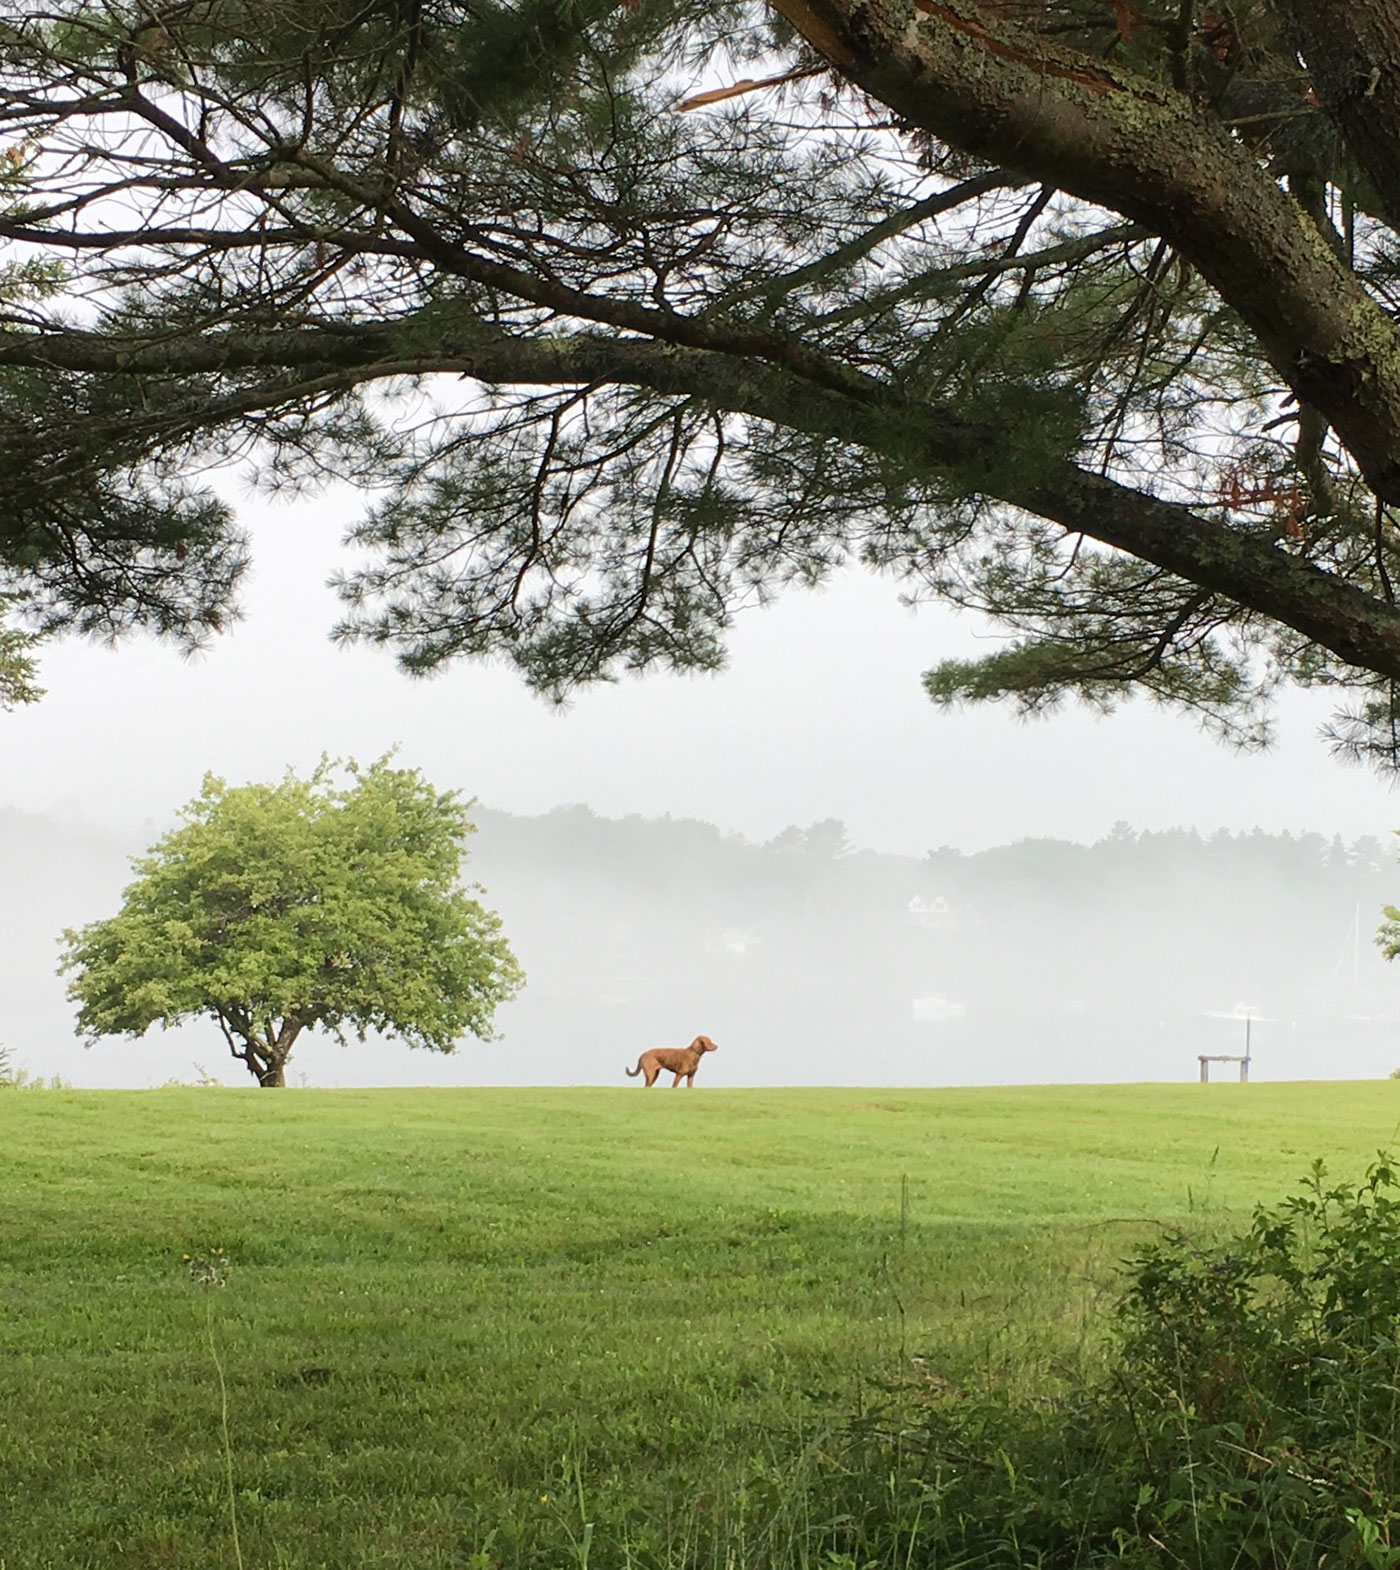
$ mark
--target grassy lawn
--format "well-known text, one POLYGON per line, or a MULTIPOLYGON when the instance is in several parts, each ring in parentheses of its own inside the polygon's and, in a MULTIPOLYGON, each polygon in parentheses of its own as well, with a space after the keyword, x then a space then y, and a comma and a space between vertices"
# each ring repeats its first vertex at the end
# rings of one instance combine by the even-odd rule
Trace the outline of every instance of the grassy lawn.
POLYGON ((597 1566, 677 1562, 723 1513, 728 1534, 755 1531, 797 1457, 820 1452, 829 1431, 903 1382, 982 1378, 1046 1387, 1091 1363, 1116 1260, 1163 1222, 1210 1231, 1287 1191, 1316 1155, 1338 1176, 1359 1176, 1377 1148, 1400 1145, 1400 1083, 1106 1087, 906 1092, 553 1090, 0 1092, 0 1569, 235 1565, 220 1419, 222 1363, 242 1560, 249 1567, 597 1566), (224 1288, 199 1288, 181 1258, 219 1248, 230 1261, 224 1288))

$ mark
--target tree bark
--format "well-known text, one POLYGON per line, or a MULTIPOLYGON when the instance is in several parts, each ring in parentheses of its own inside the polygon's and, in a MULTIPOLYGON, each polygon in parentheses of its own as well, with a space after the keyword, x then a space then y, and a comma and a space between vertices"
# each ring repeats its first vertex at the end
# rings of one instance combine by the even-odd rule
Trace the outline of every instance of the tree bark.
MULTIPOLYGON (((1331 423, 1381 500, 1400 503, 1400 340, 1393 325, 1311 223, 1250 152, 1196 106, 1188 95, 1017 28, 967 0, 772 0, 776 8, 842 73, 905 120, 955 147, 1110 209, 1142 224, 1180 250, 1248 324, 1282 379, 1331 423)), ((1363 0, 1362 11, 1388 13, 1393 7, 1363 0)), ((1336 0, 1336 10, 1351 8, 1354 0, 1336 0)))
POLYGON ((1390 225, 1400 228, 1400 7, 1392 0, 1278 0, 1281 9, 1291 22, 1314 89, 1329 116, 1343 130, 1349 150, 1367 173, 1390 225))

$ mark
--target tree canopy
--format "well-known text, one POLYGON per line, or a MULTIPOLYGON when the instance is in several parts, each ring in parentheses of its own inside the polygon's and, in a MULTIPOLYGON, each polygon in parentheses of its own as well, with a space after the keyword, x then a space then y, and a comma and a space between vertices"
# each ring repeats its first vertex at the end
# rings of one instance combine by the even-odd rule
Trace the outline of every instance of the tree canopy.
POLYGON ((1006 698, 1035 710, 1068 695, 1106 706, 1133 688, 1192 709, 1240 743, 1264 738, 1269 698, 1282 681, 1343 689, 1337 741, 1390 764, 1400 759, 1400 614, 1395 605, 1400 458, 1400 0, 777 0, 773 2, 458 0, 0 0, 0 130, 23 186, 0 225, 18 255, 67 261, 63 295, 6 308, 0 321, 0 588, 21 595, 28 626, 113 632, 135 624, 196 641, 230 617, 246 541, 198 467, 253 453, 269 485, 349 479, 365 487, 338 634, 386 643, 415 672, 461 656, 504 655, 548 693, 636 666, 712 667, 735 608, 855 560, 995 619, 1011 636, 984 659, 938 665, 924 679, 935 701, 1006 698))
POLYGON ((231 1051, 264 1086, 282 1086, 290 1053, 302 1031, 318 1028, 363 1040, 369 1031, 395 1034, 414 1046, 449 1054, 466 1032, 488 1039, 495 1007, 516 993, 524 979, 494 916, 458 883, 465 838, 473 826, 455 794, 437 792, 417 771, 394 768, 386 758, 365 769, 348 764, 349 783, 337 784, 328 762, 303 781, 290 772, 280 784, 230 787, 212 774, 182 814, 185 821, 137 861, 118 915, 66 933, 62 970, 74 972, 68 995, 79 1005, 78 1027, 93 1040, 109 1035, 143 1036, 150 1028, 205 1015, 217 1022, 231 1051))

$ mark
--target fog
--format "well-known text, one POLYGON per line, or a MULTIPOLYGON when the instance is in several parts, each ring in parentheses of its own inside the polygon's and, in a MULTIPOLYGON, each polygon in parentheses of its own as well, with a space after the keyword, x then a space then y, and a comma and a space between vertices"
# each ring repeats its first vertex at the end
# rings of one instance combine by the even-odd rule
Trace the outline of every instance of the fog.
POLYGON ((27 1069, 88 1085, 146 1085, 194 1077, 196 1063, 232 1084, 248 1078, 210 1026, 82 1049, 55 968, 58 931, 115 912, 132 855, 165 829, 209 768, 235 782, 310 767, 323 752, 369 759, 397 745, 403 762, 481 802, 472 864, 530 976, 526 992, 500 1013, 501 1040, 437 1058, 380 1042, 344 1049, 313 1039, 297 1046, 291 1077, 313 1083, 618 1083, 641 1049, 709 1033, 722 1049, 703 1063, 697 1084, 943 1084, 1196 1078, 1198 1053, 1241 1051, 1248 1010, 1256 1079, 1383 1075, 1400 1063, 1400 972, 1384 965, 1371 941, 1383 901, 1400 897, 1391 839, 1400 804, 1381 780, 1333 761, 1315 735, 1328 706, 1307 694, 1285 699, 1272 752, 1242 757, 1203 737, 1189 719, 1133 702, 1106 719, 1070 710, 1027 725, 1005 710, 942 714, 921 695, 918 674, 938 658, 984 645, 986 629, 936 608, 904 609, 894 583, 856 576, 737 619, 729 668, 713 678, 649 676, 582 693, 561 713, 528 694, 509 670, 474 667, 411 683, 383 652, 328 644, 336 603, 323 585, 352 505, 349 497, 291 509, 255 504, 257 564, 242 623, 196 660, 139 640, 114 651, 73 642, 43 651, 44 702, 0 718, 0 1040, 27 1069))
MULTIPOLYGON (((344 1048, 305 1037, 293 1057, 293 1082, 319 1085, 625 1083, 621 1070, 649 1045, 683 1044, 702 1030, 721 1044, 698 1078, 706 1085, 843 1084, 914 1085, 1195 1078, 1198 1054, 1242 1054, 1248 1032, 1255 1079, 1381 1076, 1400 1064, 1398 977, 1370 942, 1380 908, 1399 880, 1389 855, 1374 837, 1347 845, 1315 835, 1136 833, 1123 824, 1092 847, 1038 839, 967 855, 947 847, 918 859, 854 849, 839 822, 817 822, 760 845, 691 819, 602 818, 580 806, 529 818, 481 808, 471 863, 530 977, 524 994, 500 1012, 501 1039, 440 1058, 381 1041, 344 1048)), ((6 894, 0 913, 0 1008, 5 1041, 28 1069, 86 1085, 144 1085, 209 1076, 252 1085, 210 1024, 84 1049, 72 1039, 71 1012, 53 968, 58 928, 114 911, 135 840, 10 811, 0 815, 6 894)))

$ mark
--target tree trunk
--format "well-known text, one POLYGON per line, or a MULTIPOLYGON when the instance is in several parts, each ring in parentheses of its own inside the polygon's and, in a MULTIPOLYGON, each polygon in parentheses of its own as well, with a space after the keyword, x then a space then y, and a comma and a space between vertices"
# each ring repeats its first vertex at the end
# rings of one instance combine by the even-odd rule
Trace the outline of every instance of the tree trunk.
POLYGON ((266 1044, 261 1051, 261 1061, 256 1070, 261 1088, 285 1088, 285 1066, 289 1059, 293 1045, 304 1027, 296 1018, 282 1020, 279 1025, 270 1017, 266 1022, 265 1030, 266 1044))
POLYGON ((1400 12, 1392 0, 1283 0, 1281 9, 1292 21, 1313 85, 1330 117, 1344 130, 1349 148, 1370 177, 1390 224, 1400 224, 1400 40, 1400 12))
MULTIPOLYGON (((1247 324, 1283 379, 1335 429, 1380 498, 1400 505, 1400 341, 1389 318, 1270 174, 1184 94, 1006 23, 969 0, 773 0, 774 6, 839 71, 904 120, 961 150, 1119 213, 1177 246, 1247 324)), ((1384 22, 1394 4, 1369 0, 1359 7, 1372 22, 1364 43, 1338 53, 1358 114, 1371 114, 1392 53, 1384 22), (1379 76, 1355 82, 1363 58, 1379 76)), ((1327 11, 1321 0, 1295 0, 1295 12, 1327 11)), ((1358 0, 1338 0, 1332 11, 1350 11, 1358 0)), ((1390 164, 1372 159, 1384 179, 1390 164)))
POLYGON ((232 1056, 243 1062, 262 1088, 286 1088, 285 1069, 294 1042, 304 1026, 294 1021, 283 1021, 279 1028, 270 1018, 261 1037, 257 1032, 250 1010, 234 1006, 224 1006, 215 1012, 232 1056))

